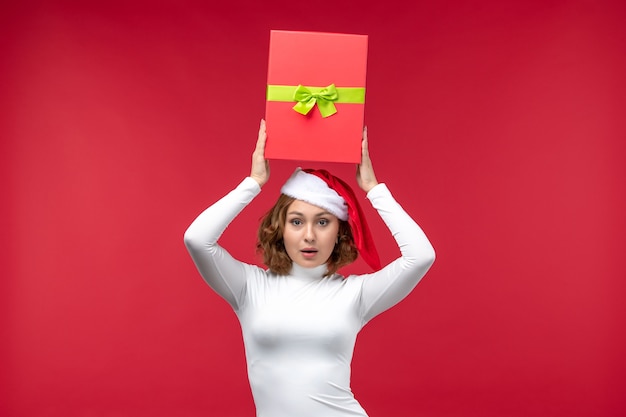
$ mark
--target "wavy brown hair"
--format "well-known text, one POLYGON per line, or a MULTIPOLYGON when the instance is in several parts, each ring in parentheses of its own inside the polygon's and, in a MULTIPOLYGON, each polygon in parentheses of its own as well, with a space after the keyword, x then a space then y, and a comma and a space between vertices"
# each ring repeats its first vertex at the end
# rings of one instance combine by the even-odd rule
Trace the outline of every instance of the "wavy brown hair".
MULTIPOLYGON (((296 199, 287 195, 281 194, 274 206, 267 212, 261 220, 257 236, 257 252, 263 255, 264 264, 274 273, 281 275, 286 275, 291 271, 292 261, 288 255, 284 246, 283 237, 288 208, 296 199)), ((351 263, 358 258, 358 251, 355 246, 352 231, 349 223, 338 219, 339 223, 338 235, 339 240, 327 262, 327 276, 334 274, 338 269, 351 263)))

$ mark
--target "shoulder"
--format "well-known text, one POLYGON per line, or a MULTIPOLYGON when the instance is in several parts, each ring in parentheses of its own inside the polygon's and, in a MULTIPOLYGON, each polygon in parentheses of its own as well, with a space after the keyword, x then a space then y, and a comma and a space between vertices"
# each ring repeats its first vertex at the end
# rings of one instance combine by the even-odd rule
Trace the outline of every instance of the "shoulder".
POLYGON ((365 281, 366 281, 371 274, 352 274, 347 276, 343 276, 339 275, 343 285, 348 288, 360 289, 365 281))
POLYGON ((265 282, 272 279, 276 279, 277 275, 273 273, 268 269, 263 268, 259 266, 250 264, 246 264, 247 271, 248 281, 255 282, 265 282))

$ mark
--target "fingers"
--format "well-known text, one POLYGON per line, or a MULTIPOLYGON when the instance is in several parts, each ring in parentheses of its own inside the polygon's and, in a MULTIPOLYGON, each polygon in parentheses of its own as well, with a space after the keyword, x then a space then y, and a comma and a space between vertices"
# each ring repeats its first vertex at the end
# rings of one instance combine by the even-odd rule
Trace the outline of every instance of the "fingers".
POLYGON ((367 127, 364 127, 363 131, 362 148, 362 156, 361 163, 357 165, 357 183, 363 190, 367 192, 376 185, 378 184, 376 177, 374 173, 372 163, 369 154, 368 144, 367 127))
POLYGON ((366 163, 371 165, 371 161, 369 157, 368 141, 367 126, 365 126, 363 130, 362 149, 362 157, 361 164, 366 164, 366 163))
POLYGON ((261 119, 259 129, 257 142, 256 143, 255 152, 259 151, 263 155, 264 153, 267 136, 266 131, 266 124, 264 119, 261 119))
POLYGON ((258 182, 261 187, 268 181, 270 169, 269 168, 269 162, 265 158, 265 147, 267 138, 265 120, 261 119, 257 142, 252 157, 252 163, 250 176, 258 182))

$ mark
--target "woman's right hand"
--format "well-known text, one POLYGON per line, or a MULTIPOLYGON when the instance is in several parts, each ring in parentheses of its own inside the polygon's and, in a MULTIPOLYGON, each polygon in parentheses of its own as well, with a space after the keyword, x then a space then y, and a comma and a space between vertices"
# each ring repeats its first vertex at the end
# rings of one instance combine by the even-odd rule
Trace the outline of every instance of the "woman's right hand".
POLYGON ((252 155, 252 163, 250 177, 254 179, 259 185, 261 188, 269 180, 270 172, 269 161, 264 157, 265 147, 267 137, 265 120, 261 119, 258 136, 255 149, 252 155))

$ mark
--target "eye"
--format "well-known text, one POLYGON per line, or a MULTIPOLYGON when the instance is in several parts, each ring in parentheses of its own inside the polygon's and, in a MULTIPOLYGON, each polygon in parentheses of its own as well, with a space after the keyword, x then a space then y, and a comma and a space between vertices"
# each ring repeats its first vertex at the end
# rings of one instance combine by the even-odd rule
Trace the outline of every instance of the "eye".
POLYGON ((318 222, 319 225, 322 226, 327 226, 329 224, 329 220, 327 219, 320 219, 318 222))
POLYGON ((302 225, 302 221, 299 219, 294 219, 290 220, 290 223, 295 226, 299 226, 302 225))

